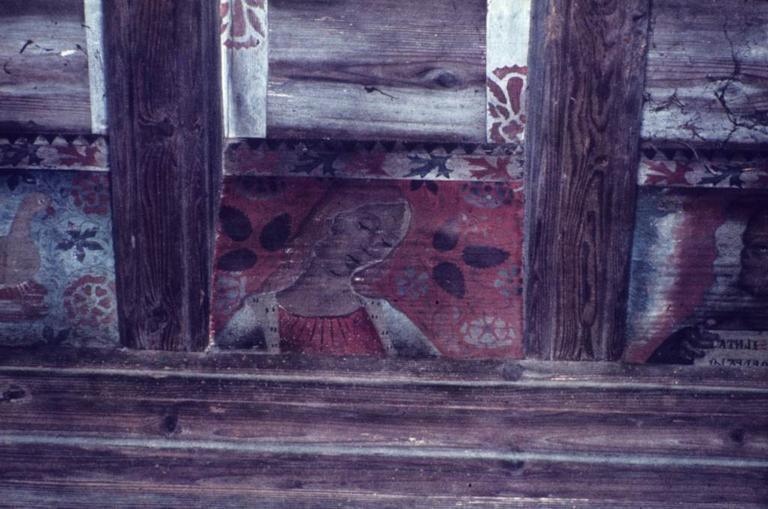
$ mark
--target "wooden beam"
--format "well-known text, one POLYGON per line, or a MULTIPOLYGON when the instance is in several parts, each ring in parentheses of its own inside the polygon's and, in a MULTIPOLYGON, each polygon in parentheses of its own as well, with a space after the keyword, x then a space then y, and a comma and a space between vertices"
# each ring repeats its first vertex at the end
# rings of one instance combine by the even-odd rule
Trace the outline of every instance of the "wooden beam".
POLYGON ((119 507, 212 503, 217 507, 261 506, 274 507, 371 507, 391 509, 414 505, 404 497, 425 496, 425 507, 668 507, 669 497, 686 506, 724 508, 723 500, 741 507, 759 507, 766 502, 768 380, 755 373, 736 374, 726 370, 573 362, 458 362, 449 360, 402 362, 369 358, 321 359, 274 356, 59 349, 47 347, 34 350, 0 348, 0 459, 6 467, 0 473, 0 496, 17 506, 38 505, 58 494, 57 505, 78 506, 96 490, 119 507), (195 499, 215 492, 219 499, 195 499))
POLYGON ((157 440, 49 437, 24 439, 0 435, 0 460, 4 466, 0 481, 0 496, 13 507, 44 507, 43 501, 66 482, 65 498, 56 498, 55 506, 78 507, 71 497, 76 494, 81 497, 95 488, 112 505, 114 492, 120 507, 254 507, 316 509, 332 507, 379 508, 421 507, 442 509, 468 507, 503 507, 507 508, 660 507, 675 507, 723 508, 723 500, 739 508, 763 507, 768 497, 765 468, 760 461, 737 468, 706 464, 649 463, 629 464, 580 461, 562 462, 543 457, 504 453, 496 455, 438 454, 427 450, 403 457, 388 449, 335 451, 321 445, 305 448, 284 447, 278 444, 262 448, 216 440, 195 446, 189 440, 169 438, 157 440), (15 495, 18 488, 29 497, 29 489, 36 489, 29 502, 22 504, 15 495), (422 497, 418 502, 408 504, 406 497, 422 497), (169 495, 179 497, 170 502, 169 495))
POLYGON ((753 144, 764 147, 768 142, 768 63, 764 49, 768 46, 768 2, 760 0, 715 0, 702 1, 680 0, 654 0, 651 20, 652 34, 648 57, 646 93, 642 132, 643 138, 654 140, 677 140, 689 143, 708 143, 712 145, 753 144))
POLYGON ((110 154, 120 326, 123 344, 133 348, 177 350, 201 350, 207 345, 210 274, 216 182, 220 173, 221 141, 220 91, 218 78, 219 42, 218 13, 214 2, 192 2, 183 4, 170 0, 118 0, 104 5, 108 105, 110 113, 110 154))
POLYGON ((7 132, 46 133, 88 133, 91 126, 89 96, 88 60, 83 0, 5 0, 0 7, 0 114, 0 130, 7 132))
POLYGON ((635 188, 650 2, 643 0, 597 2, 588 0, 547 0, 535 3, 532 24, 529 85, 529 116, 526 136, 528 201, 526 211, 528 248, 526 298, 527 355, 535 358, 582 360, 618 359, 622 351, 627 283, 635 198, 635 188))

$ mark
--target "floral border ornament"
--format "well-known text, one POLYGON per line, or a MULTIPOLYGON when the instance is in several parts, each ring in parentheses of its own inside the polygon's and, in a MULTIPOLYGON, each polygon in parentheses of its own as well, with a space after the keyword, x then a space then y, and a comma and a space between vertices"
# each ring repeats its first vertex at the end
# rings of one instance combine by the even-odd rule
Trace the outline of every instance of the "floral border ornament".
POLYGON ((528 69, 524 66, 513 65, 495 69, 487 78, 488 93, 488 113, 490 117, 490 128, 488 133, 490 140, 495 143, 522 143, 526 121, 525 106, 525 93, 528 69))
POLYGON ((527 66, 531 11, 531 0, 488 0, 487 9, 486 54, 487 118, 487 141, 495 143, 510 143, 519 145, 523 143, 526 120, 526 94, 528 70, 527 66))
POLYGON ((265 0, 225 0, 220 5, 221 26, 220 31, 224 39, 223 43, 226 47, 234 49, 241 49, 254 48, 264 43, 266 36, 266 25, 265 21, 266 11, 265 0))
POLYGON ((223 0, 219 3, 220 15, 222 108, 225 137, 241 137, 262 138, 266 137, 266 106, 268 63, 268 0, 223 0))
POLYGON ((33 139, 23 136, 15 138, 0 137, 0 169, 26 169, 67 170, 108 171, 108 151, 106 139, 102 137, 88 138, 81 136, 72 137, 56 136, 52 137, 38 136, 33 139))
POLYGON ((512 183, 516 192, 522 190, 523 164, 522 147, 510 145, 496 146, 492 145, 412 143, 402 142, 366 142, 304 141, 300 142, 273 140, 237 140, 226 145, 224 157, 224 175, 254 176, 259 175, 389 179, 430 180, 456 180, 512 183))
POLYGON ((739 189, 768 189, 768 150, 698 150, 687 147, 659 148, 649 144, 643 147, 639 168, 638 181, 641 186, 660 187, 734 188, 739 189))

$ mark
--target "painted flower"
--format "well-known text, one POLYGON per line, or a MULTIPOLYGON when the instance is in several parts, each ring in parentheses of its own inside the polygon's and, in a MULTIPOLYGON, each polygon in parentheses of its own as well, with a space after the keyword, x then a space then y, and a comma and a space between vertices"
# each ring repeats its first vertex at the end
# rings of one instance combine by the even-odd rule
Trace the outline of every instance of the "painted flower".
POLYGON ((494 286, 504 298, 510 298, 520 296, 522 292, 521 269, 515 265, 511 267, 502 269, 497 272, 497 277, 494 281, 494 286))
POLYGON ((103 246, 94 239, 98 232, 97 228, 87 228, 83 230, 70 223, 67 231, 68 237, 56 244, 56 249, 62 251, 67 251, 74 250, 76 258, 81 264, 85 259, 86 255, 86 251, 103 251, 103 246))
POLYGON ((497 348, 511 345, 516 337, 513 327, 503 320, 490 315, 486 315, 481 318, 463 323, 460 329, 464 341, 474 346, 482 348, 497 348))
POLYGON ((396 281, 397 293, 400 297, 404 297, 413 300, 417 300, 425 296, 429 289, 429 285, 430 277, 428 273, 415 267, 407 267, 401 274, 396 277, 396 281))
POLYGON ((106 277, 89 274, 81 277, 69 285, 64 292, 64 304, 69 317, 75 324, 96 327, 107 325, 114 321, 116 311, 115 284, 106 277))
POLYGON ((462 197, 468 203, 476 207, 493 209, 505 205, 511 204, 514 200, 514 194, 515 190, 508 184, 503 182, 473 182, 462 185, 462 197))
POLYGON ((228 48, 237 49, 253 48, 263 43, 266 33, 263 22, 265 13, 265 0, 228 0, 220 3, 221 34, 226 34, 226 38, 223 44, 228 48))
POLYGON ((110 205, 109 181, 107 174, 79 172, 73 178, 70 193, 76 206, 88 214, 104 215, 108 214, 110 205))
POLYGON ((524 127, 526 122, 525 107, 525 92, 528 68, 524 66, 513 65, 495 69, 488 77, 487 84, 489 92, 488 113, 493 120, 490 126, 490 139, 495 143, 522 143, 524 127))

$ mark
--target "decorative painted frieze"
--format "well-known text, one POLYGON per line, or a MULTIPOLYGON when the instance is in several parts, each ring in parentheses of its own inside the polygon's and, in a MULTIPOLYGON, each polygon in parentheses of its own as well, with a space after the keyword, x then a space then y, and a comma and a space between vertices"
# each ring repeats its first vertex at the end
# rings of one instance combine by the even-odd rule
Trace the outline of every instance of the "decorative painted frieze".
POLYGON ((11 138, 0 135, 0 169, 34 169, 57 170, 80 170, 101 172, 108 171, 108 151, 106 139, 101 137, 67 136, 40 136, 34 137, 20 136, 11 138))
POLYGON ((514 187, 518 190, 522 188, 523 157, 521 147, 512 145, 496 146, 492 145, 434 144, 389 142, 275 141, 242 140, 232 142, 225 148, 224 169, 226 175, 314 176, 377 179, 454 180, 515 182, 514 187))

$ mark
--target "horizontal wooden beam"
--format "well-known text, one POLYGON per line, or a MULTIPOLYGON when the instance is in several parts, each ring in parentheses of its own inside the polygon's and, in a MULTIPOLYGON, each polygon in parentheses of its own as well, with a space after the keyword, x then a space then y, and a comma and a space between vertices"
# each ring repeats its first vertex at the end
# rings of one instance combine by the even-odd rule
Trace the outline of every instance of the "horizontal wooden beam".
POLYGON ((323 507, 348 504, 366 508, 393 509, 420 497, 430 507, 449 508, 466 502, 478 507, 668 507, 669 496, 684 504, 723 509, 722 501, 753 509, 766 501, 768 384, 764 377, 725 370, 624 365, 617 363, 402 361, 367 359, 317 359, 280 356, 84 350, 43 347, 36 349, 0 348, 0 461, 11 466, 0 473, 0 494, 21 504, 39 505, 56 494, 59 505, 75 505, 101 494, 119 507, 141 504, 150 507, 180 503, 202 504, 215 491, 217 507, 250 505, 255 499, 272 507, 323 507))

